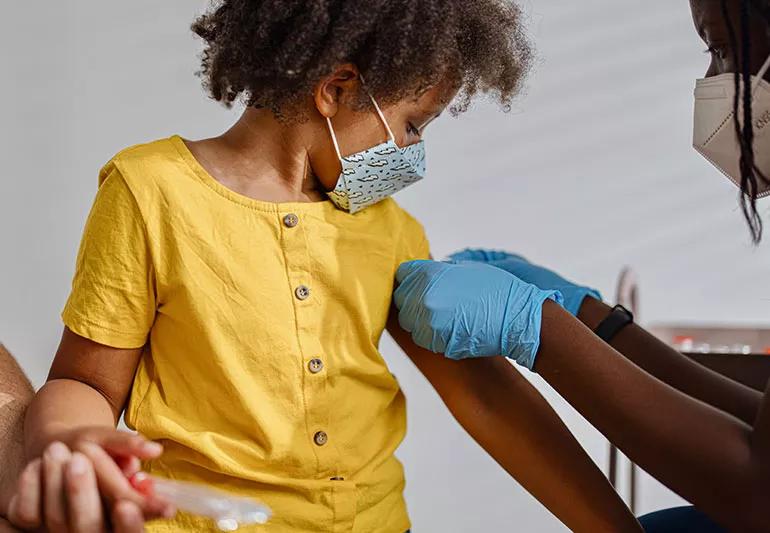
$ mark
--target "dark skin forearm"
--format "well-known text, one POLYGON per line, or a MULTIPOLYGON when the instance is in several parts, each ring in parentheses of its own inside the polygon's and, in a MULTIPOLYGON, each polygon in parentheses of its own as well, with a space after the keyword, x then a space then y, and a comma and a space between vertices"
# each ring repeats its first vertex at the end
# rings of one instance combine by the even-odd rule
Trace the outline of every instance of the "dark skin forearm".
POLYGON ((491 358, 453 361, 417 347, 393 319, 387 329, 436 390, 454 417, 475 440, 515 479, 573 531, 600 532, 641 531, 638 523, 603 475, 540 393, 504 358, 491 358))
MULTIPOLYGON (((735 416, 748 424, 753 424, 756 419, 762 399, 762 394, 744 385, 723 376, 693 361, 670 347, 636 324, 631 324, 620 331, 612 340, 611 345, 624 356, 655 377, 690 396, 735 416)), ((605 304, 588 296, 584 301, 577 317, 592 330, 610 313, 611 308, 605 304)))
POLYGON ((30 405, 26 416, 25 431, 26 452, 29 457, 37 457, 53 440, 61 440, 64 435, 74 430, 99 426, 109 428, 115 427, 124 407, 140 355, 141 349, 129 350, 117 349, 95 343, 65 328, 46 384, 42 387, 30 405))
POLYGON ((766 394, 753 426, 732 415, 687 395, 657 379, 617 352, 556 304, 547 301, 543 309, 542 342, 535 366, 537 372, 630 458, 665 484, 724 525, 739 531, 770 531, 766 508, 766 491, 770 483, 770 411, 766 394))
POLYGON ((16 477, 20 472, 24 462, 23 423, 26 410, 34 395, 32 387, 23 372, 14 359, 4 347, 0 344, 0 457, 2 457, 2 466, 0 466, 0 516, 4 515, 14 488, 16 477))

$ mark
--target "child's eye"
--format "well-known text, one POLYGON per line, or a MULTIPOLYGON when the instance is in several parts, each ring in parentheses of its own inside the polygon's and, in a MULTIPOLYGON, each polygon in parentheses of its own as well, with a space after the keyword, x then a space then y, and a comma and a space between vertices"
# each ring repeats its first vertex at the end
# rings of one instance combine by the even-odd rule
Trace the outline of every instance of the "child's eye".
POLYGON ((412 135, 419 136, 420 134, 418 128, 414 126, 411 122, 407 122, 407 133, 412 135))

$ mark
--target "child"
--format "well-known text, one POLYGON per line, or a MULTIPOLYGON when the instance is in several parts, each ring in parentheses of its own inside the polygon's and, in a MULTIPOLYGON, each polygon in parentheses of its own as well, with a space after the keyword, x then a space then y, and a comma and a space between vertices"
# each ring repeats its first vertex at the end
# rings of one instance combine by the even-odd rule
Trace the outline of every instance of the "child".
MULTIPOLYGON (((173 137, 122 150, 101 171, 97 197, 86 225, 71 294, 62 316, 66 328, 48 380, 30 408, 27 421, 28 453, 35 458, 54 440, 85 451, 93 462, 106 502, 132 497, 114 458, 128 471, 126 456, 147 459, 142 468, 153 474, 202 483, 264 500, 276 513, 264 532, 348 531, 404 533, 410 526, 403 497, 404 474, 394 454, 406 431, 404 397, 377 349, 385 326, 431 382, 460 423, 505 468, 573 529, 619 531, 633 528, 634 519, 542 398, 505 361, 450 362, 417 348, 392 320, 391 299, 396 269, 403 261, 429 258, 428 243, 421 226, 388 196, 424 176, 422 133, 456 95, 461 109, 478 90, 490 92, 506 105, 518 89, 530 56, 515 6, 496 0, 265 1, 223 0, 193 24, 193 29, 205 42, 201 73, 212 98, 228 105, 241 100, 247 106, 240 120, 224 135, 196 142, 173 137), (114 428, 125 407, 126 424, 163 446, 163 454, 136 438, 124 449, 114 428), (533 407, 510 410, 513 401, 533 407)), ((149 531, 209 530, 210 523, 189 515, 153 524, 149 531)), ((143 502, 149 517, 163 512, 150 502, 143 502)), ((61 511, 53 507, 51 521, 62 521, 61 511)))

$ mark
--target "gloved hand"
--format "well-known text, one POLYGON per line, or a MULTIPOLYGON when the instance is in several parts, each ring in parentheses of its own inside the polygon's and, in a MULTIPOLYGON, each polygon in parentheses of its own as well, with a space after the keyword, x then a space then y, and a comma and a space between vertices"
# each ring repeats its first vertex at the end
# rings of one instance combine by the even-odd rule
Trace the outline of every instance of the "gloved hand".
POLYGON ((591 296, 598 300, 602 299, 600 294, 597 290, 570 282, 554 272, 543 267, 531 263, 521 256, 500 251, 477 249, 467 249, 450 255, 450 259, 456 262, 472 261, 489 264, 507 271, 524 281, 532 284, 544 290, 558 290, 564 296, 564 307, 567 311, 576 316, 586 296, 591 296))
POLYGON ((394 301, 399 310, 399 322, 402 328, 410 332, 415 343, 424 348, 452 359, 501 355, 514 359, 518 363, 532 370, 539 346, 543 303, 550 298, 561 304, 563 297, 556 291, 539 289, 498 268, 480 263, 458 263, 423 260, 406 262, 399 267, 397 274, 398 287, 394 294, 394 301))

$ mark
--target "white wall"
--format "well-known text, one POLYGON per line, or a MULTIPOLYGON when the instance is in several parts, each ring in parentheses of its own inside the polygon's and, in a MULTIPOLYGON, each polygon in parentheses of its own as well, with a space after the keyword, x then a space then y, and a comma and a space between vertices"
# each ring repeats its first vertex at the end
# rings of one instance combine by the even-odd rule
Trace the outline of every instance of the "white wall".
MULTIPOLYGON (((541 59, 523 96, 510 114, 499 113, 496 106, 480 105, 460 119, 443 118, 429 129, 429 179, 398 196, 425 224, 438 257, 468 245, 498 246, 518 251, 611 294, 620 267, 632 264, 641 278, 643 319, 766 322, 770 292, 765 275, 770 265, 765 249, 750 247, 732 187, 689 148, 693 83, 708 63, 689 17, 687 2, 664 0, 587 0, 580 2, 531 1, 526 5, 541 59)), ((214 134, 228 126, 236 115, 206 100, 195 77, 197 45, 187 27, 203 3, 175 0, 48 2, 28 0, 4 5, 0 87, 0 339, 16 353, 36 384, 42 383, 60 332, 59 312, 66 297, 81 229, 94 194, 98 167, 121 147, 177 132, 191 138, 214 134)), ((464 435, 411 364, 386 340, 383 347, 409 398, 410 432, 400 454, 407 464, 409 502, 416 531, 560 531, 564 529, 464 435)), ((600 465, 606 461, 606 442, 543 383, 534 378, 600 465)), ((647 478, 642 485, 641 509, 648 510, 679 501, 647 478)))

